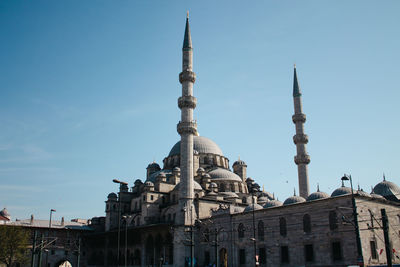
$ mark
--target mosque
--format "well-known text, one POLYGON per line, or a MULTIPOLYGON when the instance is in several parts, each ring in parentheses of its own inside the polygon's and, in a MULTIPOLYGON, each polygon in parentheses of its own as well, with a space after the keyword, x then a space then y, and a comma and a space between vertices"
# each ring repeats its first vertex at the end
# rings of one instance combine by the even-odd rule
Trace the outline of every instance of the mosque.
POLYGON ((210 139, 199 135, 193 115, 197 102, 193 89, 196 78, 193 68, 193 52, 189 21, 187 17, 184 35, 182 69, 178 79, 182 85, 182 95, 177 102, 182 114, 177 126, 177 131, 181 138, 171 149, 160 165, 154 162, 148 165, 144 182, 138 178, 130 189, 127 183, 116 180, 120 187, 119 192, 109 194, 105 203, 105 217, 92 218, 91 225, 95 230, 84 238, 85 266, 193 266, 240 266, 316 266, 381 265, 387 262, 389 256, 394 263, 400 264, 400 187, 384 178, 369 194, 361 189, 354 190, 344 185, 351 177, 343 177, 343 184, 329 195, 318 190, 310 195, 308 173, 309 156, 306 149, 308 138, 304 130, 306 117, 302 110, 302 96, 295 67, 293 90, 295 134, 293 138, 297 151, 294 161, 298 169, 299 195, 290 196, 282 203, 271 194, 261 189, 257 182, 247 176, 247 164, 239 159, 230 166, 229 160, 218 145, 210 139))

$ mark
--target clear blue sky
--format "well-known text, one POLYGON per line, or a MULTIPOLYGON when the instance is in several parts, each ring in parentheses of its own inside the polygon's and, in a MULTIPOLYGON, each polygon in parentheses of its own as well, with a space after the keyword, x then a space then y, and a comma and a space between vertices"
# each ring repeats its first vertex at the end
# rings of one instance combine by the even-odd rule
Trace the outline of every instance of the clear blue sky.
POLYGON ((136 178, 144 178, 147 165, 154 160, 159 164, 179 138, 175 127, 180 117, 177 102, 181 89, 178 78, 181 66, 181 51, 186 13, 189 9, 194 53, 194 70, 197 75, 194 93, 199 100, 195 113, 200 134, 215 140, 232 163, 240 156, 248 165, 248 174, 281 200, 290 196, 297 185, 297 169, 293 161, 295 146, 292 141, 295 130, 291 118, 293 111, 292 93, 293 63, 297 64, 298 75, 303 94, 303 105, 307 118, 305 129, 310 139, 308 149, 312 161, 309 166, 311 191, 315 191, 318 182, 322 191, 330 193, 339 186, 342 173, 351 173, 355 182, 367 191, 381 180, 384 171, 388 180, 400 184, 399 144, 400 54, 400 1, 252 1, 251 5, 241 1, 29 1, 5 0, 0 2, 0 208, 6 207, 14 218, 27 218, 33 213, 36 218, 48 219, 50 208, 56 209, 55 219, 87 218, 104 215, 104 203, 108 193, 118 189, 112 178, 128 181, 131 185, 136 178))

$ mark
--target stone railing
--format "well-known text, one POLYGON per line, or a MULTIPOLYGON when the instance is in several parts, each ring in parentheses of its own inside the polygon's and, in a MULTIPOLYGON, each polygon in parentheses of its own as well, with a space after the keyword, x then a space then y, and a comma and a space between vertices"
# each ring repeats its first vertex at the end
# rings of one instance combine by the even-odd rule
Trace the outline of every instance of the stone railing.
POLYGON ((306 115, 301 113, 299 114, 294 114, 292 117, 292 119, 294 123, 299 122, 300 122, 304 123, 306 120, 306 115))
POLYGON ((301 154, 294 157, 294 159, 295 163, 298 164, 309 164, 310 162, 310 156, 306 154, 301 154))
POLYGON ((297 134, 293 136, 293 140, 295 144, 307 144, 308 142, 308 136, 305 134, 297 134))
POLYGON ((196 79, 196 76, 194 72, 186 70, 182 71, 179 75, 179 79, 180 83, 182 83, 186 81, 188 81, 194 83, 196 79))
POLYGON ((189 133, 193 134, 197 134, 197 122, 195 121, 188 122, 184 122, 180 121, 177 125, 177 130, 179 134, 189 133))

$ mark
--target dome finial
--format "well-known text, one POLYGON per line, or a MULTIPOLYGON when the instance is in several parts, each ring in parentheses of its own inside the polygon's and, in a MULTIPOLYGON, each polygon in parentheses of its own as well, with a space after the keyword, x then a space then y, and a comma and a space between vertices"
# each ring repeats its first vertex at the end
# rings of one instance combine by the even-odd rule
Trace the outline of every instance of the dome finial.
POLYGON ((319 183, 317 183, 317 192, 320 192, 319 183))
POLYGON ((386 181, 385 174, 384 172, 383 175, 383 181, 386 181))
POLYGON ((296 189, 294 187, 294 196, 296 196, 296 189))
POLYGON ((189 11, 187 11, 187 19, 189 19, 189 11))
POLYGON ((345 187, 344 184, 344 180, 342 180, 342 185, 340 186, 345 187))
POLYGON ((358 191, 360 191, 360 186, 358 182, 358 191))

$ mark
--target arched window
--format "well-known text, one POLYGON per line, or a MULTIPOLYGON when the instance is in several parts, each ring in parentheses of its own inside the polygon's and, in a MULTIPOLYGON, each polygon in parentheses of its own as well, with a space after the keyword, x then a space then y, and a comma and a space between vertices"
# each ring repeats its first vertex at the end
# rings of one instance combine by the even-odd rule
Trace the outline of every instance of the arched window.
POLYGON ((233 183, 231 184, 230 185, 231 192, 235 192, 235 187, 233 183))
POLYGON ((305 214, 303 217, 303 231, 306 233, 310 233, 311 231, 311 219, 309 214, 305 214))
POLYGON ((241 222, 238 227, 238 236, 239 238, 243 238, 244 237, 244 233, 245 229, 243 224, 241 222))
POLYGON ((225 185, 226 184, 222 183, 221 182, 219 191, 221 192, 225 192, 225 185))
POLYGON ((336 211, 330 211, 329 214, 329 224, 330 230, 334 230, 338 228, 338 223, 336 211))
POLYGON ((279 219, 280 233, 281 236, 286 236, 287 234, 287 232, 286 219, 282 217, 279 219))
POLYGON ((243 197, 242 199, 242 203, 245 203, 243 204, 247 203, 247 201, 246 197, 243 197))
POLYGON ((260 241, 264 241, 264 225, 263 221, 260 220, 258 223, 258 240, 260 241))

